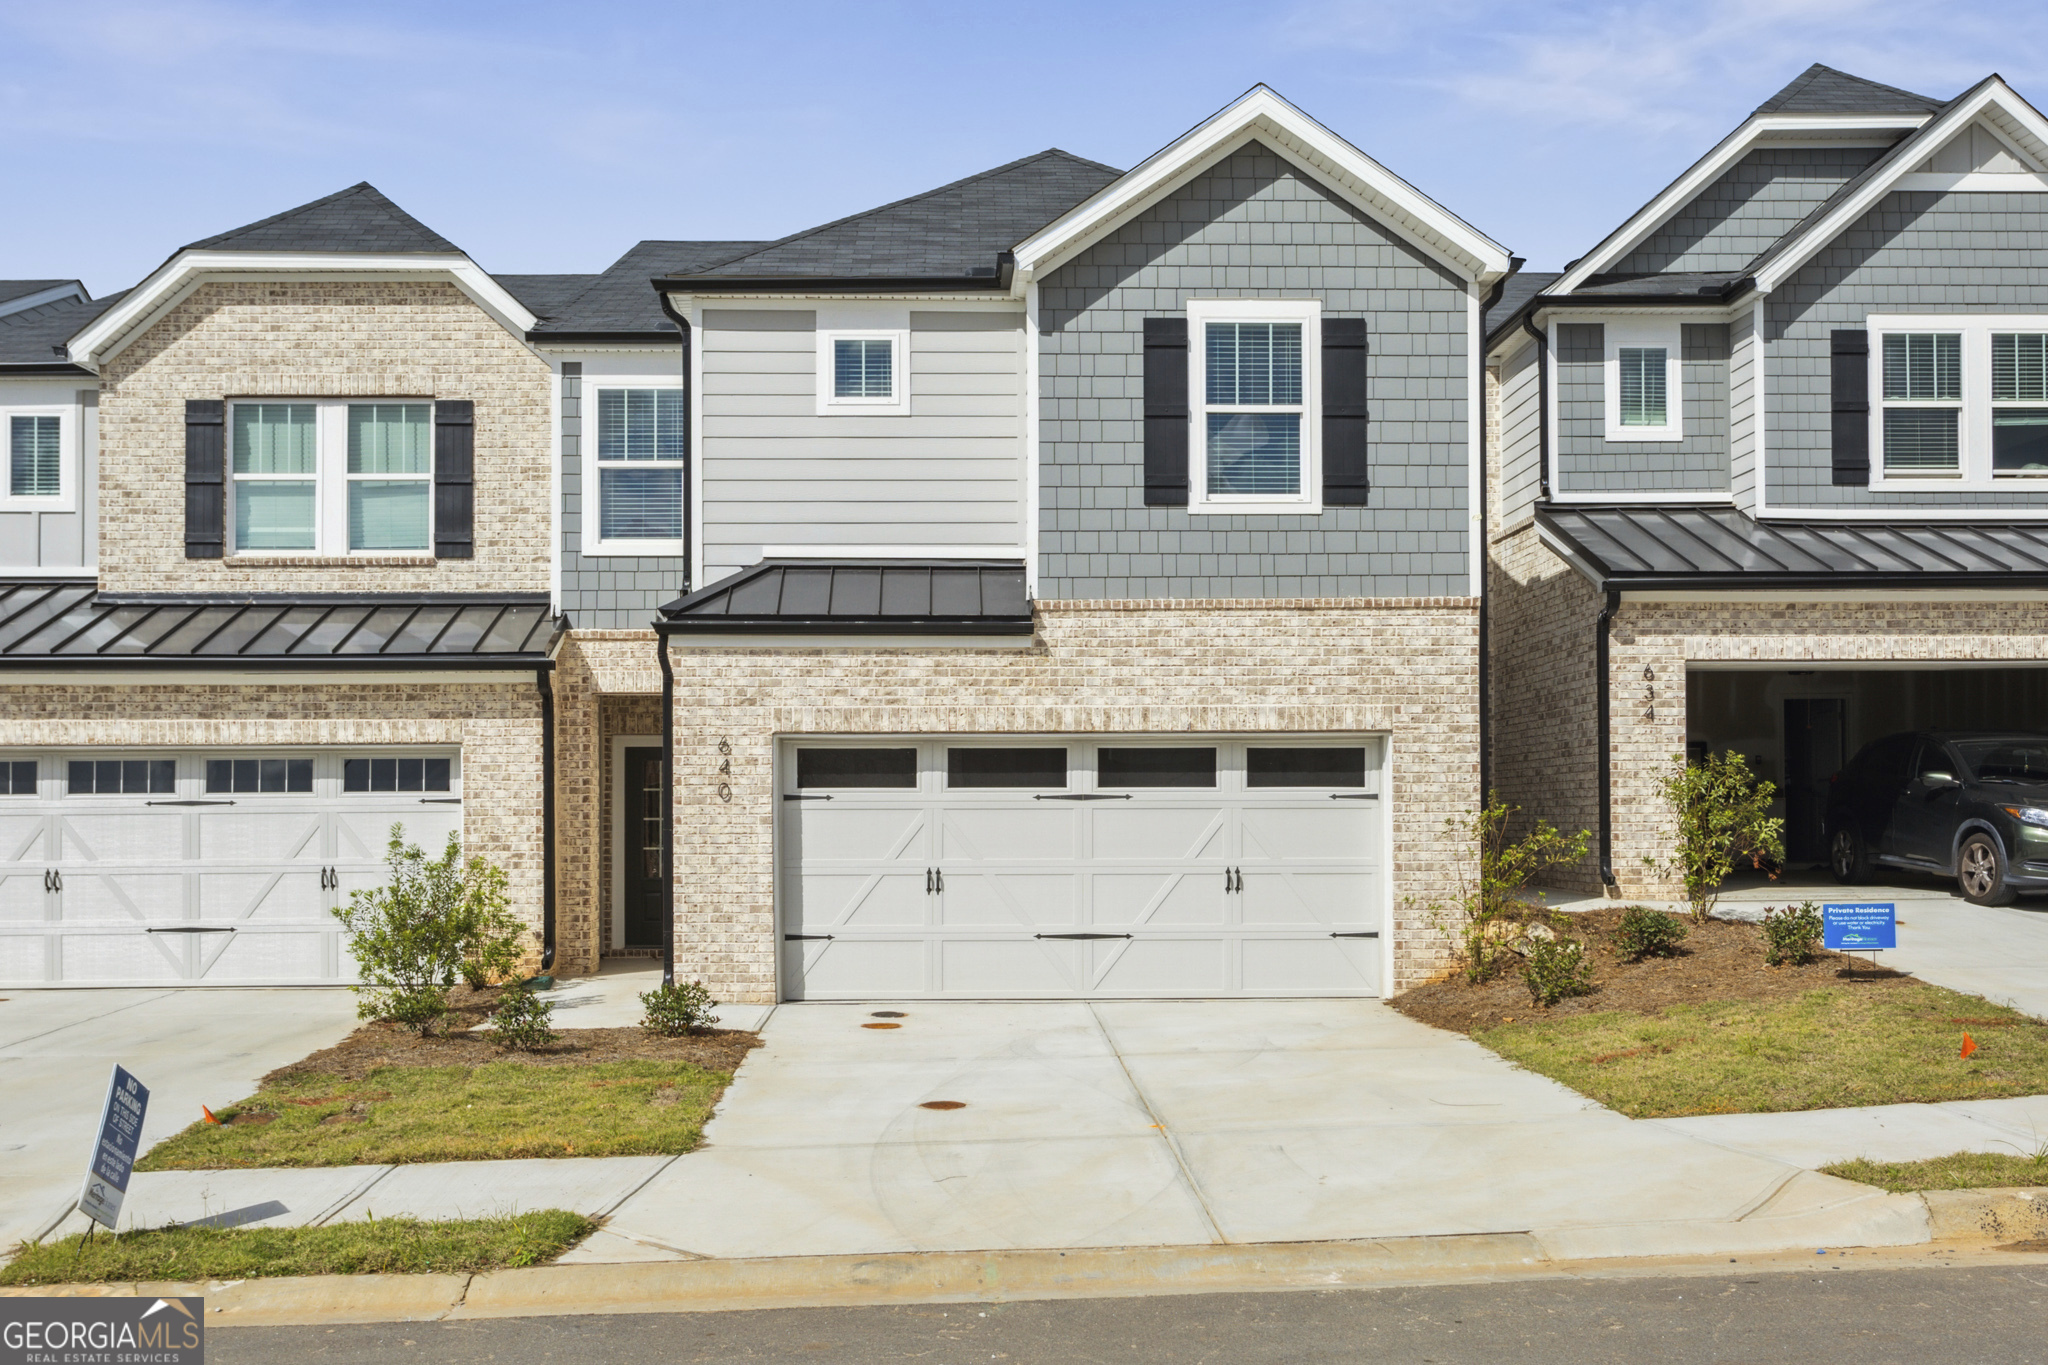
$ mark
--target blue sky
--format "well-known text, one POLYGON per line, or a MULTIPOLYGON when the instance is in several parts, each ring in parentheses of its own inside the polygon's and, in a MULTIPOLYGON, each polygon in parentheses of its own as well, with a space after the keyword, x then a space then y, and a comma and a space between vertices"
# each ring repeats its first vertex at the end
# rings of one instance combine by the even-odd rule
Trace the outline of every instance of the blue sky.
POLYGON ((0 103, 11 210, 0 217, 0 278, 80 277, 97 293, 129 285, 181 244, 367 179, 495 272, 595 271, 641 237, 770 238, 906 195, 1049 146, 1128 167, 1261 79, 1541 269, 1579 254, 1811 61, 1945 98, 1994 69, 2035 102, 2048 105, 2048 9, 1966 0, 1934 9, 1897 0, 1698 0, 1694 4, 1476 3, 1472 0, 1042 1, 1039 5, 582 3, 109 3, 69 6, 0 3, 0 103))

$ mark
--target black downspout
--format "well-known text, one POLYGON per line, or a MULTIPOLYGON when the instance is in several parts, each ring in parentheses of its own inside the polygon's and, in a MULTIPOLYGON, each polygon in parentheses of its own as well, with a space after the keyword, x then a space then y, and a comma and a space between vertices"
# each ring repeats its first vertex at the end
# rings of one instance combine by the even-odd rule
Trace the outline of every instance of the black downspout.
POLYGON ((1604 887, 1615 887, 1617 883, 1612 867, 1611 759, 1610 744, 1611 720, 1610 640, 1611 624, 1621 602, 1620 592, 1610 590, 1605 593, 1603 610, 1599 613, 1596 635, 1596 688, 1598 789, 1598 854, 1600 879, 1604 887))
POLYGON ((1497 304, 1507 282, 1522 264, 1520 258, 1510 258, 1510 272, 1498 280, 1481 306, 1480 341, 1480 376, 1481 410, 1478 414, 1480 476, 1477 543, 1474 552, 1475 579, 1480 587, 1477 632, 1478 664, 1477 682, 1480 801, 1482 809, 1489 802, 1491 789, 1490 740, 1490 701, 1488 641, 1489 592, 1487 578, 1490 563, 1488 538, 1490 466, 1488 437, 1490 406, 1486 398, 1484 317, 1497 304))
POLYGON ((541 968, 544 973, 553 970, 556 956, 557 889, 556 884, 555 707, 551 679, 551 664, 536 670, 542 724, 543 834, 544 887, 543 892, 543 949, 541 968))
POLYGON ((1551 495, 1550 478, 1549 406, 1548 397, 1549 384, 1548 339, 1544 331, 1534 324, 1534 311, 1521 319, 1521 327, 1536 341, 1539 389, 1539 498, 1547 503, 1551 495))
POLYGON ((657 645, 662 682, 662 747, 661 766, 662 788, 662 831, 661 854, 662 862, 663 986, 674 985, 675 869, 673 834, 674 739, 674 677, 667 643, 668 637, 657 624, 657 645))

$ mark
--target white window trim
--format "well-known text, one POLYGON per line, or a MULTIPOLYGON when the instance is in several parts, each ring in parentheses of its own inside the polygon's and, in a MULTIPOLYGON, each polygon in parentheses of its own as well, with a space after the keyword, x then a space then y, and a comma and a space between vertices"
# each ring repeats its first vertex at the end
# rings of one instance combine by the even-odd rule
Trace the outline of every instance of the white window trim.
POLYGON ((82 425, 76 405, 54 404, 23 404, 0 407, 0 458, 8 462, 0 471, 0 510, 15 511, 72 512, 78 510, 80 453, 79 434, 82 425), (11 449, 11 418, 53 416, 59 418, 59 493, 40 497, 12 494, 11 449))
POLYGON ((817 412, 819 416, 910 415, 910 404, 908 377, 910 346, 908 329, 830 329, 817 332, 817 412), (888 398, 838 397, 834 395, 835 343, 840 340, 878 340, 890 341, 892 392, 888 398))
MULTIPOLYGON (((1291 299, 1192 299, 1187 302, 1189 375, 1189 514, 1194 515, 1317 515, 1323 511, 1321 494, 1320 301, 1291 299), (1301 409, 1301 492, 1291 495, 1210 494, 1207 487, 1207 419, 1212 407, 1206 401, 1206 327, 1209 322, 1299 323, 1303 329, 1303 388, 1301 409)), ((1217 411, 1280 411, 1291 405, 1240 406, 1219 405, 1217 411)))
POLYGON ((1611 442, 1652 442, 1684 440, 1683 415, 1682 321, 1674 317, 1610 319, 1604 323, 1603 387, 1605 419, 1605 439, 1611 442), (1621 418, 1620 352, 1625 348, 1643 348, 1662 347, 1666 353, 1666 421, 1663 426, 1623 425, 1621 418))
POLYGON ((673 460, 600 461, 598 428, 599 390, 635 388, 681 390, 687 387, 679 377, 656 375, 592 375, 587 364, 581 386, 582 437, 581 442, 582 495, 581 500, 581 558, 627 557, 644 558, 671 558, 683 555, 687 543, 685 535, 670 539, 603 539, 601 468, 663 469, 682 468, 688 496, 689 463, 687 443, 684 456, 673 460))
MULTIPOLYGON (((2048 332, 2048 314, 1893 314, 1867 316, 1871 489, 1905 492, 1993 491, 2048 492, 2048 475, 1993 475, 1991 335, 2002 332, 2048 332), (1958 424, 1959 470, 1958 475, 1890 477, 1884 469, 1883 334, 1903 332, 1941 332, 1960 333, 1962 370, 1958 424)), ((1946 403, 1898 401, 1900 407, 1951 406, 1946 403)), ((2010 406, 2045 407, 2048 403, 2028 402, 2010 406)))
MULTIPOLYGON (((263 396, 229 399, 224 419, 222 455, 225 487, 223 534, 228 557, 239 559, 285 559, 315 557, 323 559, 410 560, 434 556, 432 446, 430 433, 429 466, 427 476, 350 475, 347 470, 347 411, 351 406, 406 405, 429 407, 431 431, 433 399, 419 396, 353 396, 348 398, 263 396), (234 472, 234 408, 245 405, 285 405, 290 404, 315 406, 315 546, 295 549, 243 548, 235 543, 237 485, 244 480, 234 472), (356 550, 348 548, 347 485, 354 479, 392 479, 408 479, 424 483, 428 490, 428 532, 426 545, 420 548, 356 550)), ((248 482, 294 481, 298 476, 253 476, 248 482)))

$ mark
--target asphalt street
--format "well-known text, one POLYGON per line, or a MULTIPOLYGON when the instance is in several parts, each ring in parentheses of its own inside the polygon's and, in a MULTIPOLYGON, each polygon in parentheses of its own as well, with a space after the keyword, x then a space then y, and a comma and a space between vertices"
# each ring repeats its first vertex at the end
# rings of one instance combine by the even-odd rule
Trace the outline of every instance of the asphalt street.
POLYGON ((2048 1362, 2048 1264, 2013 1267, 1794 1272, 1666 1279, 1559 1280, 1414 1288, 708 1313, 566 1317, 363 1326, 218 1330, 208 1345, 214 1365, 284 1361, 525 1365, 726 1365, 881 1365, 900 1361, 925 1365, 1097 1365, 1257 1365, 1311 1362, 1435 1365, 1642 1362, 1673 1365, 1779 1362, 1998 1362, 2002 1365, 2048 1362))

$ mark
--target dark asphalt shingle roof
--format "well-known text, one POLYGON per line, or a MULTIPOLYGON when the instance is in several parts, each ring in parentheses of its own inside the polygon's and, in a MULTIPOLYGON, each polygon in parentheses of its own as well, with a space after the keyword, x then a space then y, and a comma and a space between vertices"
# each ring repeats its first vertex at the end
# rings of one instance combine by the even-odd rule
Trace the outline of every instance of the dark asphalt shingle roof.
POLYGON ((89 301, 70 299, 40 306, 0 318, 0 367, 15 365, 45 366, 65 363, 65 357, 56 350, 94 319, 123 298, 128 291, 123 290, 89 301))
POLYGON ((699 271, 764 245, 755 241, 686 241, 646 240, 635 245, 602 274, 584 277, 585 287, 542 313, 543 321, 534 329, 533 336, 603 333, 641 334, 678 331, 676 325, 662 312, 660 298, 650 283, 655 277, 699 271))
POLYGON ((423 253, 460 254, 460 249, 404 211, 366 181, 336 193, 258 221, 187 245, 184 250, 203 250, 358 253, 423 253))
POLYGON ((763 278, 855 279, 862 278, 965 279, 976 269, 993 279, 997 255, 1120 177, 1122 172, 1054 148, 914 196, 798 233, 716 265, 677 274, 705 280, 763 278))
POLYGON ((497 274, 493 278, 539 318, 548 318, 586 289, 599 276, 589 273, 575 274, 497 274))
POLYGON ((1629 506, 1611 507, 1541 507, 1538 522, 1613 590, 1687 586, 1772 587, 1840 585, 1849 578, 1907 581, 2025 580, 2048 583, 2048 526, 2038 524, 1886 522, 1760 522, 1733 508, 1629 506))
POLYGON ((1573 292, 1575 296, 1615 297, 1717 295, 1727 286, 1745 278, 1746 270, 1717 272, 1667 272, 1647 274, 1597 274, 1590 277, 1573 292))
POLYGON ((54 288, 77 283, 74 279, 44 279, 40 280, 0 280, 0 305, 54 288))
POLYGON ((1755 109, 1756 115, 1806 113, 1841 114, 1932 113, 1945 106, 1946 102, 1854 76, 1816 63, 1755 109))
POLYGON ((157 595, 108 599, 89 582, 45 582, 0 582, 0 667, 49 663, 120 663, 269 660, 322 665, 489 659, 516 664, 543 660, 554 623, 545 594, 377 594, 374 601, 352 594, 157 595))
POLYGON ((1498 299, 1482 316, 1482 334, 1490 333, 1497 320, 1504 321, 1512 317, 1537 294, 1561 277, 1562 272, 1521 271, 1508 278, 1498 299))
POLYGON ((661 614, 677 627, 712 632, 791 631, 822 633, 1030 633, 1033 616, 1022 562, 898 561, 821 562, 771 559, 660 607, 661 614))

